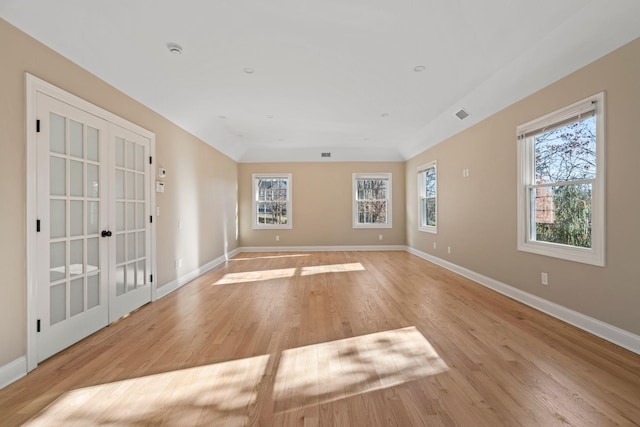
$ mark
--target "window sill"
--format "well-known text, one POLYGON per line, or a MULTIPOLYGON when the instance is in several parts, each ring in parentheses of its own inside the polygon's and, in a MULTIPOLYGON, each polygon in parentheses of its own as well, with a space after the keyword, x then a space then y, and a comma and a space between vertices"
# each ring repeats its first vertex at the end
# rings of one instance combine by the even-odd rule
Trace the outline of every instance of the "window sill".
POLYGON ((518 250, 531 253, 580 263, 603 267, 605 266, 605 256, 604 251, 599 251, 593 249, 574 247, 550 243, 536 242, 525 242, 518 245, 518 250))

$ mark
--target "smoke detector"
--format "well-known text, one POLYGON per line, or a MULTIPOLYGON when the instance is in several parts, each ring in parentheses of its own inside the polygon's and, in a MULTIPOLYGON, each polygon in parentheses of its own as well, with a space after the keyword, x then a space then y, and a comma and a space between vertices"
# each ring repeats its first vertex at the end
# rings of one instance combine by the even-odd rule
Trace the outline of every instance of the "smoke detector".
POLYGON ((183 50, 183 48, 179 45, 175 43, 168 43, 167 46, 168 49, 171 54, 174 55, 178 56, 182 54, 183 50))

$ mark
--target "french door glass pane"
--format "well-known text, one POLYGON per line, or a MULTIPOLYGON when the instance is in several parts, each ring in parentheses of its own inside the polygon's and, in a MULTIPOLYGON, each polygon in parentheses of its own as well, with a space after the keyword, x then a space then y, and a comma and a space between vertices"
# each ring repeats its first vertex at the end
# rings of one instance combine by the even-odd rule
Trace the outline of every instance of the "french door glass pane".
POLYGON ((50 159, 50 195, 66 195, 66 159, 52 156, 50 159))
POLYGON ((138 262, 137 279, 137 287, 141 287, 145 285, 145 279, 146 275, 145 266, 145 260, 142 260, 138 262))
POLYGON ((116 156, 116 166, 120 167, 124 167, 125 166, 124 159, 124 140, 121 138, 117 137, 115 138, 116 144, 115 148, 116 156))
POLYGON ((119 264, 125 262, 125 254, 126 256, 125 249, 125 234, 117 234, 116 239, 116 263, 119 264))
POLYGON ((127 265, 126 287, 128 292, 134 289, 135 289, 136 282, 135 279, 135 275, 136 263, 134 262, 127 265))
POLYGON ((134 143, 130 141, 126 141, 126 164, 128 169, 133 170, 135 169, 135 152, 134 143))
POLYGON ((87 234, 97 234, 99 231, 99 202, 95 201, 87 202, 87 234))
POLYGON ((53 325, 57 323, 66 319, 66 282, 50 287, 50 296, 49 300, 50 304, 50 325, 53 325))
POLYGON ((136 227, 139 229, 144 228, 145 222, 144 224, 145 211, 145 207, 144 203, 139 203, 137 204, 136 227))
POLYGON ((131 200, 135 199, 135 174, 132 172, 127 172, 126 177, 127 199, 131 200))
POLYGON ((136 203, 132 202, 128 202, 130 203, 127 203, 127 216, 126 214, 127 229, 130 230, 135 229, 135 211, 136 203))
POLYGON ((136 144, 136 169, 141 172, 144 172, 144 146, 136 144))
POLYGON ((127 236, 127 259, 128 261, 137 259, 136 258, 135 243, 135 233, 129 233, 127 236))
POLYGON ((87 159, 93 161, 99 161, 99 131, 87 125, 87 159))
POLYGON ((87 197, 95 198, 99 198, 99 166, 91 164, 87 164, 87 197))
POLYGON ((99 269, 99 238, 95 237, 96 238, 91 238, 87 239, 87 267, 86 272, 90 273, 99 269))
POLYGON ((66 122, 65 118, 54 113, 50 113, 50 151, 55 153, 66 154, 66 122))
POLYGON ((144 192, 144 175, 142 174, 136 174, 136 190, 137 200, 144 200, 145 195, 144 192))
POLYGON ((70 155, 75 157, 82 158, 84 157, 83 142, 83 124, 70 119, 70 155))
POLYGON ((116 178, 115 191, 116 199, 124 199, 124 171, 120 170, 116 170, 116 178))
POLYGON ((74 276, 83 274, 84 270, 84 239, 79 239, 77 240, 72 240, 70 243, 70 275, 74 276))
POLYGON ((70 162, 70 195, 74 197, 84 197, 83 185, 84 181, 83 176, 83 162, 72 160, 70 162))
POLYGON ((125 267, 124 265, 116 268, 116 276, 115 280, 116 284, 116 294, 117 296, 121 295, 125 293, 125 267))
POLYGON ((137 256, 137 257, 141 258, 145 257, 145 232, 141 230, 138 234, 137 256))
POLYGON ((84 277, 70 281, 70 316, 72 317, 84 311, 84 277))
POLYGON ((66 200, 50 200, 50 237, 55 238, 66 237, 66 200))
POLYGON ((125 228, 125 203, 123 202, 116 202, 116 230, 119 231, 123 231, 125 228))
POLYGON ((83 213, 84 201, 72 200, 70 203, 70 236, 76 236, 83 235, 84 211, 83 213))
POLYGON ((62 279, 66 278, 66 242, 61 242, 50 243, 50 281, 53 282, 62 279))
POLYGON ((99 284, 100 276, 98 273, 97 275, 89 276, 87 278, 87 309, 90 309, 94 307, 99 305, 99 284))

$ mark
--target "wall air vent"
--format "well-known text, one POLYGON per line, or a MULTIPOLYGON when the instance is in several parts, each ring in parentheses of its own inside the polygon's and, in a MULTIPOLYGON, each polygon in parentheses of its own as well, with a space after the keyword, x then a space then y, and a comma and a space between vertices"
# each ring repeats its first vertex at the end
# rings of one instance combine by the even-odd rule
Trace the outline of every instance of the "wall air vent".
POLYGON ((462 120, 469 116, 469 113, 464 110, 465 109, 461 109, 455 113, 456 116, 461 120, 462 120))
POLYGON ((324 152, 320 154, 322 158, 327 158, 331 157, 331 153, 329 152, 324 152))

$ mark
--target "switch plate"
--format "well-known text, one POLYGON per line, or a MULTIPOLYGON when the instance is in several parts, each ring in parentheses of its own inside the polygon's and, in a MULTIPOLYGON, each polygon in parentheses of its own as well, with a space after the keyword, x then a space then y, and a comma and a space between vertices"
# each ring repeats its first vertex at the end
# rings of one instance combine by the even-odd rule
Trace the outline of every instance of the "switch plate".
POLYGON ((541 284, 547 286, 548 286, 548 274, 546 272, 542 272, 541 275, 541 284))

